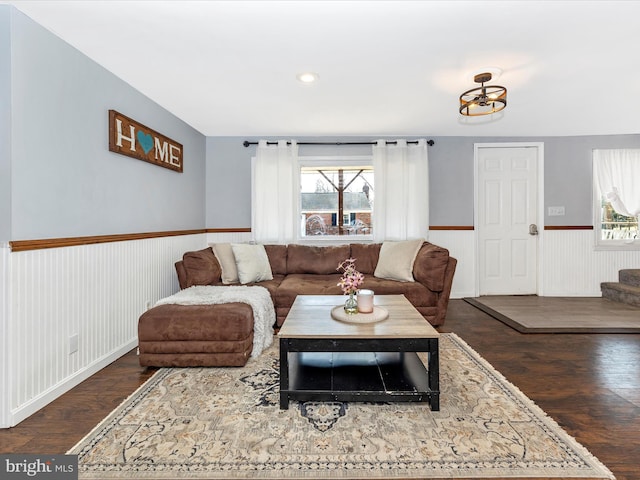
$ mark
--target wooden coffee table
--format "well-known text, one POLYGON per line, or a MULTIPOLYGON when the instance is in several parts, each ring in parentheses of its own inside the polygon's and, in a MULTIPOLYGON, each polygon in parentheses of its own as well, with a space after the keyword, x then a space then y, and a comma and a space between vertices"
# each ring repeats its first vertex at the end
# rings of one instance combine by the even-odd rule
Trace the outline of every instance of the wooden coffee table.
POLYGON ((431 410, 439 410, 439 334, 403 295, 375 295, 375 304, 389 311, 388 319, 374 323, 351 323, 334 320, 330 312, 333 307, 344 304, 345 296, 302 295, 297 297, 278 335, 280 344, 280 409, 287 409, 290 400, 306 401, 429 402, 431 410), (428 352, 428 361, 426 367, 416 352, 428 352))

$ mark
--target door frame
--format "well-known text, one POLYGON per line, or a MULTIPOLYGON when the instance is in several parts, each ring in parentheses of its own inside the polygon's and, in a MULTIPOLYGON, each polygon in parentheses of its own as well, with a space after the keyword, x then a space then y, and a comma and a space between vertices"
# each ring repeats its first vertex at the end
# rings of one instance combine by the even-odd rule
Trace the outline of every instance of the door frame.
POLYGON ((543 270, 542 266, 544 235, 544 222, 545 218, 544 213, 544 142, 502 142, 500 143, 474 143, 474 229, 475 281, 474 296, 478 297, 480 293, 480 251, 478 227, 479 225, 479 205, 481 205, 479 197, 479 168, 478 151, 482 148, 505 148, 532 147, 537 149, 537 217, 538 234, 536 268, 536 294, 543 297, 543 270))

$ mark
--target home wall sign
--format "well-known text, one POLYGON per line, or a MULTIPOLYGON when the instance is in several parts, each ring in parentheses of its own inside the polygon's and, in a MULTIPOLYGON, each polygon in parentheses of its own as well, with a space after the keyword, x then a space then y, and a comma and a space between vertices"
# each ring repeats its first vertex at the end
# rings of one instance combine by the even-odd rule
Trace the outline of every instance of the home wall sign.
POLYGON ((149 128, 114 110, 109 110, 109 151, 135 158, 182 173, 183 169, 183 145, 149 128))

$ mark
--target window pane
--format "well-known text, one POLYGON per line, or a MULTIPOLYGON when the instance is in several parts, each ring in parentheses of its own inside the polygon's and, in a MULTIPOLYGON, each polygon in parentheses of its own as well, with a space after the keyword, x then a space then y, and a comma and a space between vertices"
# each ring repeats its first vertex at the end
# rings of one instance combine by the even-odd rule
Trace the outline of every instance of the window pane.
POLYGON ((640 238, 638 231, 638 222, 637 218, 624 216, 617 213, 613 208, 609 202, 602 198, 601 205, 601 240, 631 240, 640 238))
POLYGON ((301 208, 301 236, 372 234, 372 208, 374 192, 373 170, 371 166, 359 167, 345 167, 327 166, 325 167, 305 167, 301 169, 301 196, 300 200, 301 208))

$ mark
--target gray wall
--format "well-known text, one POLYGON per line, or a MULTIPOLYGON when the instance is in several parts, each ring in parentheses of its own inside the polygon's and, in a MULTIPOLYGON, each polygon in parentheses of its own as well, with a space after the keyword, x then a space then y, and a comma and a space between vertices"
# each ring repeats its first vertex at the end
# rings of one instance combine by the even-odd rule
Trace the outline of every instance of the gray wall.
POLYGON ((10 64, 10 8, 5 5, 0 5, 0 243, 6 242, 10 239, 11 223, 11 148, 10 141, 11 127, 10 95, 11 87, 9 66, 10 64))
MULTIPOLYGON (((103 68, 10 6, 0 6, 0 241, 206 228, 242 228, 251 226, 251 158, 255 153, 255 146, 243 147, 244 137, 205 137, 103 68), (108 151, 108 131, 107 112, 115 109, 184 145, 184 174, 178 173, 108 151)), ((572 137, 431 137, 436 143, 430 150, 431 225, 473 226, 473 143, 528 141, 545 143, 545 171, 544 186, 545 206, 564 206, 566 214, 560 217, 545 217, 545 225, 592 225, 591 150, 595 148, 640 148, 640 135, 572 137)), ((301 155, 368 154, 369 146, 300 146, 301 155)), ((374 141, 376 137, 302 137, 298 141, 374 141)))
MULTIPOLYGON (((526 142, 542 142, 544 146, 544 185, 545 225, 577 226, 592 225, 593 221, 592 165, 591 152, 597 148, 640 148, 640 134, 634 135, 618 135, 563 137, 440 137, 423 136, 436 142, 429 148, 430 224, 436 226, 472 226, 474 218, 474 143, 526 142), (565 206, 565 215, 548 217, 548 206, 565 206)), ((256 146, 242 147, 244 139, 256 142, 257 138, 231 137, 208 137, 207 142, 207 228, 251 227, 251 175, 250 160, 255 154, 256 146)), ((371 147, 336 146, 300 146, 300 155, 369 154, 371 147)), ((375 141, 373 137, 364 138, 306 137, 297 141, 375 141)))
POLYGON ((66 43, 15 9, 11 6, 12 90, 12 216, 11 239, 19 240, 205 228, 205 198, 206 138, 201 134, 66 43), (108 109, 114 109, 182 144, 184 148, 184 170, 182 174, 108 151, 108 109))
POLYGON ((247 228, 251 226, 251 156, 256 153, 253 146, 251 154, 242 144, 243 138, 237 137, 224 138, 218 137, 208 137, 206 144, 207 165, 206 172, 206 228, 247 228))
POLYGON ((569 226, 584 226, 593 224, 592 150, 600 148, 640 148, 640 135, 605 135, 598 136, 546 137, 434 137, 435 145, 429 149, 430 173, 430 224, 435 225, 473 225, 474 211, 473 195, 474 191, 474 164, 473 151, 475 143, 540 142, 544 144, 544 200, 545 212, 544 225, 569 226), (548 216, 549 206, 565 206, 565 216, 548 216))
POLYGON ((592 150, 597 149, 620 148, 640 148, 640 134, 635 135, 614 135, 563 137, 554 137, 542 139, 545 143, 545 216, 549 206, 565 206, 566 217, 545 217, 545 225, 593 225, 593 188, 592 165, 592 150))
MULTIPOLYGON (((255 156, 256 146, 252 145, 248 147, 242 146, 245 140, 256 142, 261 138, 273 141, 287 138, 283 137, 207 137, 207 199, 206 222, 207 228, 251 228, 251 158, 255 156)), ((371 146, 299 146, 299 155, 366 155, 371 153, 371 146)), ((324 141, 328 142, 343 141, 355 142, 360 141, 371 141, 371 138, 357 137, 342 138, 336 137, 296 137, 297 142, 312 141, 324 141)))

